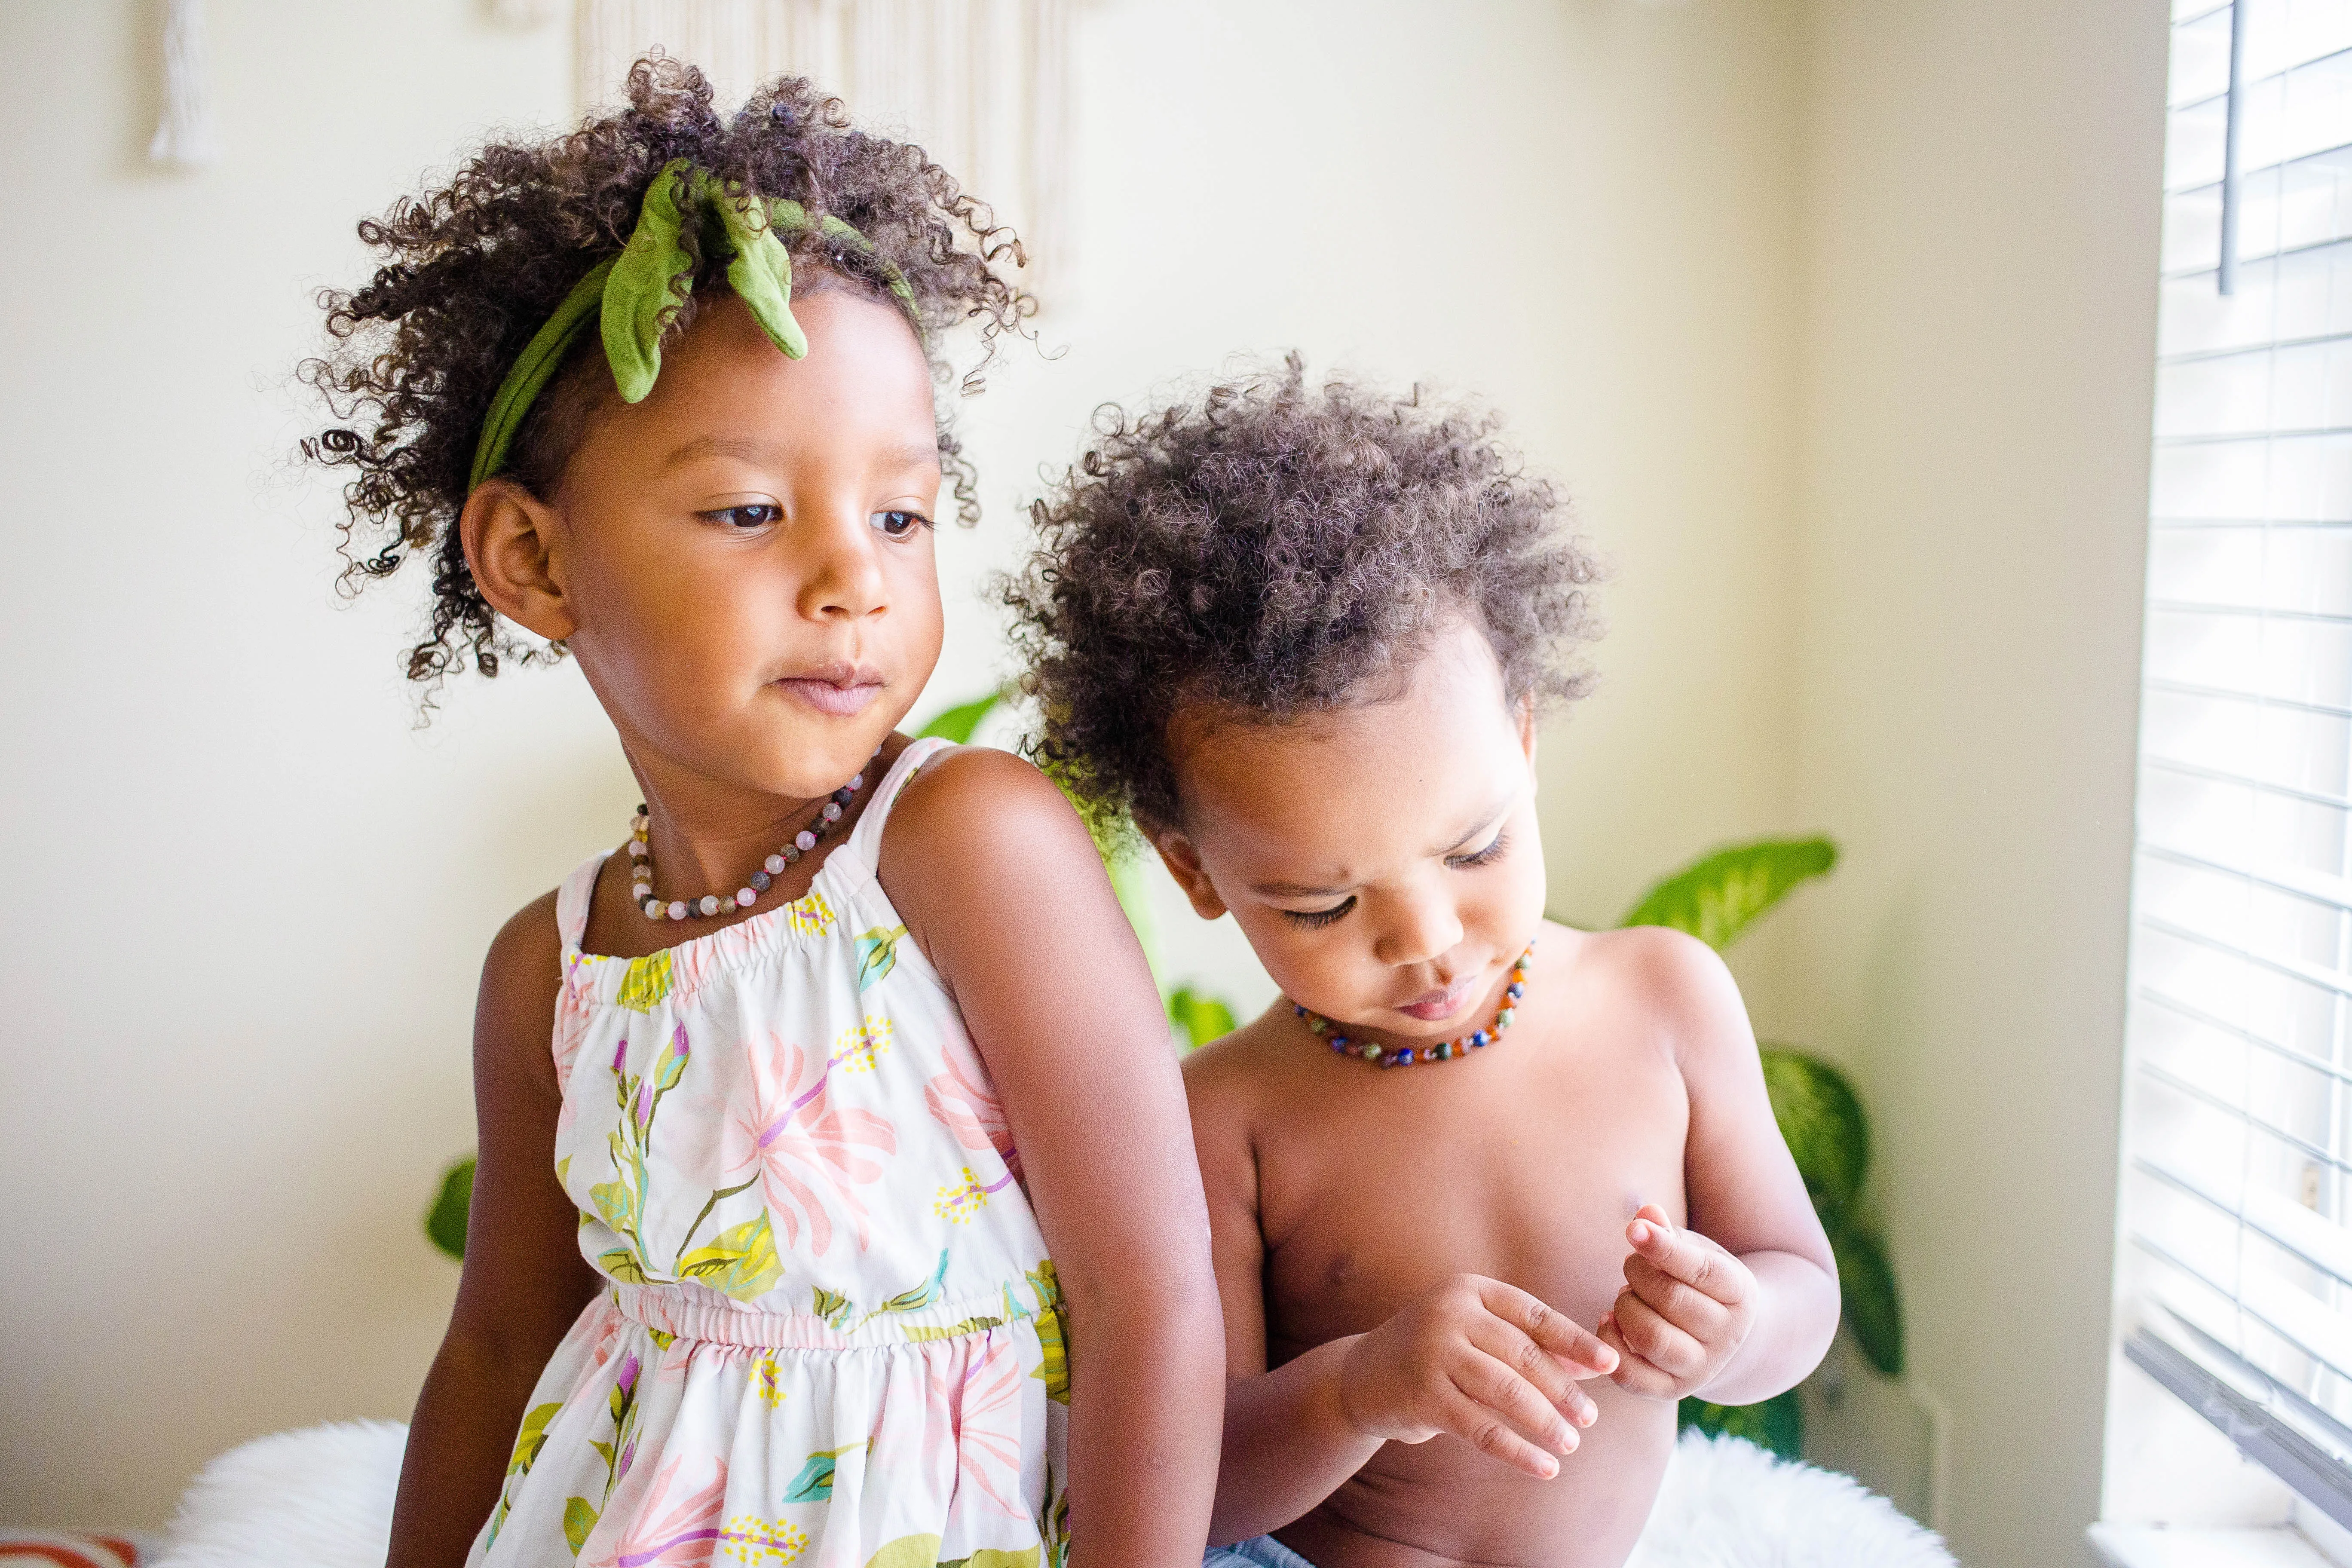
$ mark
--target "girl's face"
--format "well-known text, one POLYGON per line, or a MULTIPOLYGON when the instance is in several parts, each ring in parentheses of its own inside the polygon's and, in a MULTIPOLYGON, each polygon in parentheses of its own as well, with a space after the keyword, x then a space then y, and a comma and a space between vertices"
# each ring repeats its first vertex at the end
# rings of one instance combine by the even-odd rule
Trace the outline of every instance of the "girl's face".
POLYGON ((1547 885, 1533 804, 1535 731, 1526 706, 1507 703, 1498 667, 1483 632, 1460 623, 1437 637, 1397 698, 1275 727, 1180 715, 1171 728, 1186 826, 1154 836, 1164 859, 1204 918, 1231 910, 1270 975, 1291 1000, 1359 1030, 1405 1042, 1450 1038, 1484 1025, 1509 969, 1540 925, 1547 885))
MULTIPOLYGON (((730 293, 711 299, 664 355, 654 390, 636 405, 612 405, 594 415, 551 504, 541 506, 511 489, 504 503, 532 514, 551 605, 532 629, 566 640, 649 787, 660 794, 704 784, 805 800, 835 789, 861 767, 912 705, 938 659, 943 630, 931 528, 941 479, 929 368, 912 331, 896 310, 852 289, 798 294, 792 303, 810 344, 804 359, 787 360, 730 293)), ((484 555, 508 543, 495 521, 482 531, 484 555)))

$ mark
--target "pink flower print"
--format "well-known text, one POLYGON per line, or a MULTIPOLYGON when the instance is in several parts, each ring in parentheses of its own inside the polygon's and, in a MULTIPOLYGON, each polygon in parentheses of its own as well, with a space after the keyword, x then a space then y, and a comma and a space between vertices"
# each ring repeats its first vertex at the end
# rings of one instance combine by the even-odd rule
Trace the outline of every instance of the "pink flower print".
POLYGON ((827 1085, 830 1063, 772 1034, 766 1050, 747 1050, 752 1082, 748 1103, 740 1107, 725 1131, 729 1173, 751 1172, 760 1179, 766 1205, 788 1244, 796 1243, 803 1218, 809 1227, 811 1250, 820 1257, 829 1249, 834 1233, 826 1195, 855 1218, 859 1248, 869 1244, 868 1215, 852 1185, 877 1181, 884 1167, 868 1152, 895 1153, 895 1132, 884 1117, 863 1110, 835 1110, 828 1104, 827 1085))
POLYGON ((602 1559, 597 1568, 649 1568, 657 1563, 668 1568, 705 1568, 721 1534, 719 1524, 723 1508, 727 1468, 725 1459, 717 1460, 715 1473, 707 1485, 673 1502, 670 1495, 686 1456, 676 1458, 659 1473, 616 1545, 602 1559))
POLYGON ((641 1359, 632 1352, 625 1356, 621 1364, 616 1376, 616 1385, 625 1396, 633 1394, 642 1369, 641 1359))
POLYGON ((1009 1334, 989 1333, 983 1349, 967 1359, 950 1376, 941 1379, 955 1411, 954 1427, 958 1493, 969 1487, 1009 1517, 1024 1513, 1020 1500, 1024 1378, 1009 1334))
POLYGON ((964 1149, 992 1150, 1015 1181, 1022 1179, 1021 1163, 1004 1112, 979 1061, 961 1042, 950 1040, 945 1053, 946 1070, 926 1081, 925 1101, 934 1118, 950 1131, 964 1149))

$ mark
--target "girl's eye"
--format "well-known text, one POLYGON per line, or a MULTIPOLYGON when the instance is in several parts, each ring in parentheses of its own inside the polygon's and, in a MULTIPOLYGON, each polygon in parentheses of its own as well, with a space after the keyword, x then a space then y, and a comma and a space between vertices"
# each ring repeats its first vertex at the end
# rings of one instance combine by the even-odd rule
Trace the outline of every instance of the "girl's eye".
POLYGON ((1498 833, 1487 846, 1469 855, 1454 857, 1449 859, 1449 865, 1456 868, 1472 868, 1486 866, 1502 858, 1508 847, 1507 831, 1498 833))
POLYGON ((896 509, 875 512, 869 520, 877 531, 893 539, 905 538, 919 528, 930 526, 930 520, 920 513, 910 510, 896 509))
POLYGON ((768 526, 782 519, 782 508, 772 503, 749 503, 708 512, 703 515, 735 529, 748 530, 768 526))
POLYGON ((1325 926, 1339 919, 1354 907, 1357 900, 1352 895, 1340 903, 1328 910, 1312 911, 1284 910, 1280 911, 1288 921, 1299 926, 1310 929, 1325 926))

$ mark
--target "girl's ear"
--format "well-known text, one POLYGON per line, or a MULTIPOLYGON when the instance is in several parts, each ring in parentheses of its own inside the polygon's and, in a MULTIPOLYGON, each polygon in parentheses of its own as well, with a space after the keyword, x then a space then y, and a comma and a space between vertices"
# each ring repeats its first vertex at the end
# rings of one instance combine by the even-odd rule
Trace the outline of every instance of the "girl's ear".
POLYGON ((474 579, 491 607, 509 619, 551 641, 572 637, 578 626, 562 592, 553 546, 559 524, 554 510, 513 482, 492 479, 469 495, 458 521, 462 547, 474 579))
POLYGON ((1536 697, 1530 692, 1518 701, 1518 725, 1523 751, 1531 773, 1536 766, 1538 745, 1538 729, 1536 697))
POLYGON ((1171 876, 1184 892, 1200 918, 1214 921, 1228 912, 1202 865, 1197 850, 1181 831, 1171 829, 1148 830, 1148 836, 1171 876))

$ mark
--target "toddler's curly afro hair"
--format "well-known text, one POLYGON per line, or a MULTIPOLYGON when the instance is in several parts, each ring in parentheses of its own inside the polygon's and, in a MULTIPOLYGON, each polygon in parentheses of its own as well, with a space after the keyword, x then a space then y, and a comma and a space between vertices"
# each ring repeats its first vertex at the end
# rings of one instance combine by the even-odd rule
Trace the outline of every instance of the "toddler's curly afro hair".
POLYGON ((1146 829, 1182 822, 1168 731, 1180 706, 1204 706, 1221 719, 1278 723, 1345 704, 1379 700, 1449 616, 1466 616, 1490 639, 1511 701, 1580 697, 1590 677, 1561 665, 1570 644, 1598 636, 1587 589, 1599 574, 1594 557, 1558 527, 1560 499, 1496 440, 1496 416, 1379 393, 1342 378, 1312 387, 1295 354, 1281 371, 1214 386, 1200 398, 1131 418, 1114 406, 1097 413, 1096 442, 1056 489, 1031 509, 1041 540, 1024 570, 1003 585, 1026 664, 1022 685, 1044 713, 1037 755, 1105 827, 1129 815, 1146 829))
MULTIPOLYGON (((714 112, 711 89, 698 69, 655 55, 631 69, 626 108, 550 142, 488 144, 446 183, 359 225, 360 237, 386 259, 363 289, 321 295, 333 351, 301 366, 302 378, 325 395, 336 424, 302 443, 311 461, 355 471, 345 487, 346 586, 393 574, 412 553, 429 553, 436 572, 427 635, 407 653, 408 678, 430 683, 467 666, 488 677, 509 658, 522 662, 561 654, 520 645, 502 629, 468 571, 457 528, 479 428, 496 390, 524 347, 584 273, 625 247, 651 179, 670 159, 686 158, 755 198, 793 197, 816 216, 836 216, 870 242, 871 254, 816 228, 782 236, 803 287, 823 276, 888 299, 886 263, 905 278, 928 342, 956 321, 977 321, 987 346, 1034 312, 1034 301, 1006 276, 1024 258, 1017 238, 919 149, 854 130, 841 103, 795 78, 771 84, 730 120, 714 112)), ((524 421, 502 475, 543 498, 551 494, 601 397, 615 396, 597 333, 590 331, 524 421)), ((943 424, 940 456, 964 521, 976 516, 971 470, 943 424)), ((723 288, 723 258, 701 258, 692 289, 723 288)), ((682 330, 695 301, 688 297, 668 331, 682 330)))

